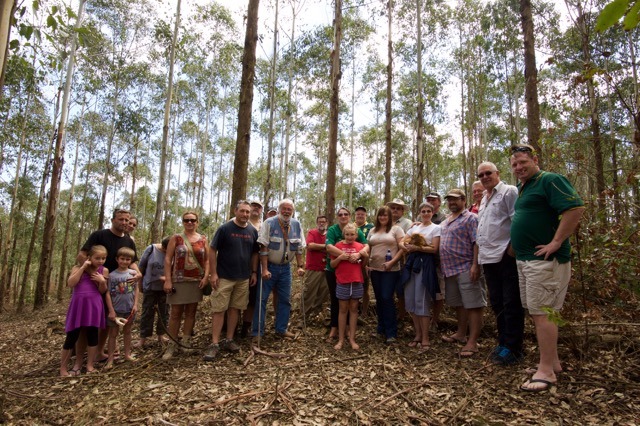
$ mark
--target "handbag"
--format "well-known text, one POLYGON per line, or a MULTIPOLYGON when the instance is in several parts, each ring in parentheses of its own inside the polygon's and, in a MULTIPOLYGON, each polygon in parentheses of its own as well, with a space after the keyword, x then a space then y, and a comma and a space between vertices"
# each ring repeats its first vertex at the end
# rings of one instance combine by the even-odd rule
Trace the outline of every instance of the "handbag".
MULTIPOLYGON (((209 281, 202 289, 201 288, 203 295, 207 296, 212 294, 212 287, 209 281)), ((193 249, 186 235, 183 233, 182 235, 185 245, 188 249, 190 253, 193 253, 193 249)), ((196 264, 201 274, 204 275, 204 270, 196 258, 196 264)))

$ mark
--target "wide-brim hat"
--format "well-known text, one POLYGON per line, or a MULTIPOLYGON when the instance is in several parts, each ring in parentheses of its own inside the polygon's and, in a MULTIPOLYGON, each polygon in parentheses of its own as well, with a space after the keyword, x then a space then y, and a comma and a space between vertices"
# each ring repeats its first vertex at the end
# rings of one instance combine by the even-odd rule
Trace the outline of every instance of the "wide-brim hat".
POLYGON ((387 206, 396 205, 400 206, 405 210, 409 208, 409 206, 404 203, 403 200, 399 199, 400 198, 396 198, 386 204, 387 206))

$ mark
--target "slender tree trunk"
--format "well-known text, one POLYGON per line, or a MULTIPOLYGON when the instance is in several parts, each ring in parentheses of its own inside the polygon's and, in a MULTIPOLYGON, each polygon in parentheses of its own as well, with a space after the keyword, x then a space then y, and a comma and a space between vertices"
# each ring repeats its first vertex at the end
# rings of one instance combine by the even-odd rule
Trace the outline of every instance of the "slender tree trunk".
POLYGON ((393 0, 388 0, 388 56, 387 75, 386 98, 386 104, 385 113, 386 117, 385 132, 385 167, 384 176, 385 180, 384 197, 383 203, 391 201, 391 158, 392 154, 391 150, 392 134, 392 89, 393 67, 393 55, 392 32, 392 22, 393 0))
POLYGON ((241 199, 246 198, 247 190, 248 171, 253 93, 256 59, 256 52, 258 37, 258 18, 259 0, 249 0, 247 16, 247 23, 242 64, 242 71, 237 128, 237 134, 233 174, 232 193, 229 211, 234 211, 233 206, 241 199))
MULTIPOLYGON (((12 248, 13 232, 17 214, 21 210, 15 208, 18 201, 18 190, 24 150, 26 134, 26 125, 28 121, 27 116, 30 112, 32 97, 32 91, 29 91, 25 105, 21 112, 23 119, 21 126, 20 137, 19 151, 16 157, 16 164, 14 182, 9 213, 9 222, 7 228, 5 239, 5 247, 2 251, 2 272, 0 276, 2 280, 1 288, 9 290, 12 283, 11 271, 15 258, 15 253, 12 248)), ((0 292, 0 309, 2 306, 3 295, 0 292)), ((33 66, 35 63, 35 51, 34 54, 33 66)), ((26 176, 26 169, 24 175, 26 176)))
POLYGON ((342 28, 342 0, 335 0, 334 31, 334 46, 331 55, 331 90, 330 107, 329 138, 327 162, 326 191, 326 206, 329 223, 333 222, 335 215, 336 185, 337 151, 339 116, 339 85, 341 77, 341 50, 342 28))
POLYGON ((0 0, 0 101, 2 101, 6 66, 9 54, 9 45, 11 26, 11 19, 15 12, 17 4, 16 0, 0 0))
POLYGON ((163 127, 163 134, 161 146, 160 167, 158 181, 158 190, 156 196, 156 209, 153 222, 151 228, 151 241, 159 241, 161 237, 163 230, 161 230, 163 209, 165 196, 165 188, 167 153, 170 113, 172 100, 174 67, 175 53, 180 22, 180 16, 181 0, 177 0, 176 17, 170 54, 169 63, 169 72, 167 94, 165 105, 163 127))
MULTIPOLYGON (((286 159, 284 169, 284 191, 283 198, 289 198, 288 184, 289 176, 289 152, 291 136, 291 128, 293 108, 291 99, 293 90, 293 69, 294 65, 292 60, 288 67, 288 79, 287 102, 285 133, 286 137, 285 146, 285 157, 286 159)), ((297 14, 295 10, 295 2, 292 1, 292 16, 291 39, 292 56, 296 58, 295 41, 295 27, 297 14)))
MULTIPOLYGON (((75 34, 72 38, 63 97, 61 108, 61 115, 53 158, 52 174, 42 239, 42 250, 34 300, 34 309, 40 309, 44 307, 47 290, 50 278, 52 254, 55 238, 56 215, 57 211, 64 158, 64 140, 68 111, 68 107, 75 62, 75 55, 77 43, 75 34)), ((80 0, 75 29, 76 30, 80 27, 84 10, 85 0, 80 0)))
MULTIPOLYGON (((112 169, 111 154, 116 131, 116 124, 119 93, 120 85, 119 87, 120 76, 117 74, 115 83, 112 110, 112 116, 111 127, 107 144, 106 156, 104 161, 105 167, 102 185, 100 207, 98 221, 96 225, 96 229, 101 229, 103 226, 105 218, 106 198, 109 183, 109 179, 112 169)), ((116 62, 115 56, 116 56, 114 51, 114 62, 116 62)))
POLYGON ((417 31, 417 94, 418 98, 417 113, 417 131, 416 135, 417 163, 416 194, 413 207, 414 217, 420 217, 418 214, 418 206, 422 203, 423 199, 424 169, 424 140, 423 121, 424 101, 422 83, 422 34, 421 11, 421 0, 416 0, 417 23, 416 21, 417 31))
MULTIPOLYGON (((271 189, 272 185, 271 180, 271 174, 272 160, 274 156, 273 148, 274 132, 275 95, 277 55, 278 33, 278 19, 279 1, 276 0, 274 30, 274 34, 272 58, 270 71, 269 88, 269 125, 268 142, 267 155, 266 174, 263 197, 264 205, 269 205, 271 198, 271 189)), ((232 206, 230 210, 234 210, 232 206)))
POLYGON ((69 241, 70 227, 72 220, 73 204, 79 156, 79 147, 82 141, 83 127, 83 122, 85 103, 83 103, 79 123, 79 134, 76 143, 74 161, 71 184, 69 191, 68 201, 66 213, 65 227, 63 241, 63 247, 65 247, 61 252, 61 258, 59 268, 56 298, 58 302, 62 302, 64 293, 66 272, 68 267, 67 262, 67 257, 69 250, 65 249, 70 246, 69 241))
POLYGON ((524 37, 524 45, 525 83, 525 95, 527 114, 527 127, 528 143, 536 149, 540 167, 543 168, 543 154, 539 143, 541 126, 537 88, 537 70, 535 57, 534 34, 534 27, 530 0, 520 0, 520 7, 521 21, 524 37))

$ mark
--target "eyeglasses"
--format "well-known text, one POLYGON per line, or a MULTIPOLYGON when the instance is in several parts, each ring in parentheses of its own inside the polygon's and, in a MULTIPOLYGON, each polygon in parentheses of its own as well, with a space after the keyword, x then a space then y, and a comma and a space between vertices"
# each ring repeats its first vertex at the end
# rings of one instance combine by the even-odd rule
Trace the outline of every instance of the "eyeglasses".
POLYGON ((491 171, 485 171, 487 172, 479 173, 477 175, 478 178, 482 178, 486 176, 490 176, 495 172, 491 171))
POLYGON ((197 221, 197 219, 183 219, 183 223, 196 223, 197 221))
POLYGON ((533 153, 533 149, 531 147, 525 146, 513 146, 511 147, 511 151, 512 153, 519 152, 526 152, 533 153))
POLYGON ((351 215, 348 213, 340 213, 336 216, 341 217, 347 217, 351 215))
POLYGON ((428 213, 432 213, 432 210, 421 210, 422 215, 423 214, 428 213))

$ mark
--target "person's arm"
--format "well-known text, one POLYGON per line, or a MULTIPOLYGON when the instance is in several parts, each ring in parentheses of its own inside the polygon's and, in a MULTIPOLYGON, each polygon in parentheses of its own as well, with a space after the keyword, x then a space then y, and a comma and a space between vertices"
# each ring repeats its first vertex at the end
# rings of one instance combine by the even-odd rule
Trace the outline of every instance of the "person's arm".
POLYGON ((538 250, 533 254, 539 256, 543 256, 546 261, 549 256, 556 252, 567 238, 574 233, 584 212, 585 207, 581 206, 563 212, 559 225, 552 240, 548 244, 535 246, 538 250))
POLYGON ((330 266, 335 269, 340 264, 342 260, 346 260, 349 258, 349 254, 345 253, 343 253, 338 256, 339 257, 332 258, 330 262, 330 266))
POLYGON ((199 284, 199 288, 202 289, 209 283, 210 269, 210 261, 209 263, 210 255, 210 248, 207 242, 206 237, 203 237, 204 243, 205 252, 203 270, 204 268, 204 274, 199 284))
POLYGON ((214 290, 218 289, 219 282, 219 278, 217 272, 217 249, 213 247, 209 247, 209 269, 210 273, 209 278, 209 282, 214 290))
POLYGON ((82 250, 80 250, 77 255, 76 262, 77 265, 83 265, 86 260, 87 262, 88 256, 88 251, 82 250))
POLYGON ((137 308, 139 300, 139 294, 140 292, 139 287, 137 284, 134 288, 134 302, 133 307, 131 312, 131 316, 135 315, 136 311, 137 313, 137 308))
POLYGON ((104 266, 102 273, 102 277, 97 277, 97 284, 98 290, 101 294, 105 294, 107 292, 108 288, 108 284, 109 270, 105 267, 104 266))
POLYGON ((474 243, 473 250, 473 257, 472 264, 470 270, 470 277, 472 281, 477 281, 480 276, 480 268, 478 262, 478 247, 477 243, 474 243))
POLYGON ((85 271, 85 269, 91 265, 91 261, 86 260, 79 266, 74 266, 68 279, 67 283, 68 287, 75 287, 78 283, 82 275, 85 271))
POLYGON ((257 273, 259 262, 259 256, 257 252, 254 252, 251 256, 251 269, 250 282, 250 286, 253 286, 257 284, 257 273))
POLYGON ((167 250, 165 255, 164 268, 165 279, 163 287, 164 292, 168 294, 171 293, 172 287, 172 263, 175 252, 176 241, 176 237, 172 236, 167 247, 167 250))
POLYGON ((112 301, 110 291, 107 291, 105 298, 106 303, 108 310, 108 317, 111 321, 115 321, 116 315, 115 310, 114 310, 112 301))

